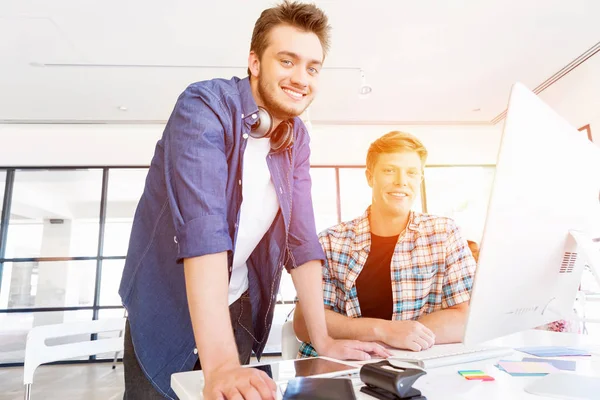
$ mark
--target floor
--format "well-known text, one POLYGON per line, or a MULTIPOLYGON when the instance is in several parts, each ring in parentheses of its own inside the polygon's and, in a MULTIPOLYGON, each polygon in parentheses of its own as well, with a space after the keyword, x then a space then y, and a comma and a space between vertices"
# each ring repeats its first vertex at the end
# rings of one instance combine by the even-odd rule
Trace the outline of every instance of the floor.
MULTIPOLYGON (((113 400, 122 399, 124 388, 123 367, 121 362, 117 363, 116 369, 112 370, 112 363, 106 363, 63 365, 40 366, 35 372, 31 400, 59 400, 113 400)), ((0 400, 23 400, 24 396, 23 375, 23 367, 15 367, 13 368, 0 368, 0 400)), ((279 361, 282 357, 263 357, 260 361, 279 361)), ((252 363, 257 361, 253 359, 252 363)))
MULTIPOLYGON (((123 370, 122 363, 117 363, 116 369, 112 370, 112 363, 98 363, 94 364, 56 365, 39 367, 35 373, 32 389, 31 400, 49 399, 78 400, 84 399, 89 400, 111 400, 122 399, 124 386, 123 379, 123 370)), ((12 368, 0 368, 0 400, 20 400, 24 399, 23 370, 22 366, 12 368)))

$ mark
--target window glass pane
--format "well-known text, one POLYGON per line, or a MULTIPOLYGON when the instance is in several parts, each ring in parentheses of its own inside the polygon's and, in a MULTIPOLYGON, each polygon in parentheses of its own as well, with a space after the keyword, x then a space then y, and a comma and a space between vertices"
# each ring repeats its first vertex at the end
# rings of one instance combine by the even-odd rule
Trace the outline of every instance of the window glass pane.
MULTIPOLYGON (((356 218, 362 215, 371 203, 372 197, 372 190, 369 186, 365 174, 365 168, 340 168, 340 197, 342 221, 348 221, 356 218)), ((421 193, 419 192, 413 204, 412 209, 421 213, 422 208, 421 199, 421 193)))
POLYGON ((124 266, 125 260, 103 260, 102 264, 102 268, 100 292, 100 306, 107 306, 122 305, 121 299, 118 293, 120 283, 124 266))
POLYGON ((272 324, 264 351, 264 353, 280 353, 281 351, 282 327, 288 316, 293 309, 294 309, 295 305, 291 304, 275 304, 274 315, 272 324))
POLYGON ((4 262, 2 281, 2 290, 0 294, 0 309, 56 307, 71 307, 92 306, 94 297, 96 266, 96 260, 90 261, 60 261, 28 262, 4 262))
POLYGON ((126 256, 134 214, 145 185, 145 181, 148 169, 111 169, 109 173, 104 240, 103 254, 106 256, 126 256))
POLYGON ((428 213, 453 218, 461 229, 465 238, 479 243, 482 236, 495 168, 491 167, 430 167, 425 169, 425 176, 427 207, 428 213))
POLYGON ((337 214, 337 196, 336 191, 335 168, 311 168, 310 172, 312 184, 312 189, 311 191, 315 216, 315 220, 317 232, 320 232, 325 229, 338 223, 337 214))
POLYGON ((1 214, 3 209, 4 195, 5 189, 6 175, 6 171, 4 170, 0 170, 0 216, 1 214))
POLYGON ((279 291, 279 295, 277 299, 279 301, 294 301, 296 297, 296 292, 291 275, 286 270, 282 271, 280 284, 279 291))
POLYGON ((15 174, 11 212, 8 230, 6 254, 6 258, 41 257, 91 256, 97 255, 102 174, 100 169, 47 171, 41 170, 18 170, 15 174))
MULTIPOLYGON (((24 358, 27 334, 32 327, 46 325, 80 321, 91 321, 93 315, 91 310, 79 310, 75 311, 60 311, 46 312, 24 313, 0 313, 0 364, 7 363, 23 362, 24 358)), ((62 338, 48 339, 48 345, 70 343, 89 339, 91 335, 78 335, 62 338)), ((71 359, 74 360, 86 360, 90 357, 85 356, 71 359)))

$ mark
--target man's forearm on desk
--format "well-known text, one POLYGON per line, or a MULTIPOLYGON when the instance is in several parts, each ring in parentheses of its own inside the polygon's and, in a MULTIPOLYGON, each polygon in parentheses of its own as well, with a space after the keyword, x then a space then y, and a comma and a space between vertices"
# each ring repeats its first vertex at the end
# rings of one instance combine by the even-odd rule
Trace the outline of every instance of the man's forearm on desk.
POLYGON ((320 261, 310 261, 290 271, 297 293, 298 297, 306 314, 305 323, 306 333, 310 336, 312 340, 317 342, 328 337, 324 314, 322 288, 322 269, 320 261))
POLYGON ((430 329, 435 335, 435 344, 454 343, 462 342, 468 311, 468 302, 465 302, 452 307, 421 316, 418 321, 430 329))
POLYGON ((210 371, 225 365, 239 365, 239 358, 230 320, 228 304, 228 281, 227 252, 219 253, 184 259, 184 266, 187 296, 191 319, 196 343, 203 370, 210 371))
MULTIPOLYGON (((383 320, 368 318, 350 318, 340 314, 332 310, 325 309, 325 317, 328 334, 335 339, 349 339, 367 341, 377 341, 381 340, 378 329, 383 320)), ((304 319, 304 309, 300 303, 296 307, 294 318, 294 329, 296 334, 299 339, 305 342, 310 342, 310 340, 304 319)))

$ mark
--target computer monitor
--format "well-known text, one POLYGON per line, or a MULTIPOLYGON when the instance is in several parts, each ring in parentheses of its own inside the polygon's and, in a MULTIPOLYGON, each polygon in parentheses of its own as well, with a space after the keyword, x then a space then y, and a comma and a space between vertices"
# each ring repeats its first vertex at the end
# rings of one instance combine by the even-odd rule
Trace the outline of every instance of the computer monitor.
POLYGON ((468 345, 475 344, 512 333, 536 327, 572 315, 576 295, 585 263, 594 266, 598 278, 598 250, 592 247, 592 237, 600 237, 600 149, 556 113, 522 84, 517 83, 512 87, 496 168, 479 255, 463 342, 468 345))

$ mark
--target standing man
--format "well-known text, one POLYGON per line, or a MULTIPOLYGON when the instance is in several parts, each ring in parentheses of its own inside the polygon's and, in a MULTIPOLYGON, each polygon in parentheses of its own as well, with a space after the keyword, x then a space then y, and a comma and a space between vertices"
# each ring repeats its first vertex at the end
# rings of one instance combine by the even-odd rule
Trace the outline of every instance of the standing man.
POLYGON ((271 327, 276 295, 283 266, 290 272, 302 303, 311 341, 321 354, 336 358, 367 359, 370 351, 385 356, 383 348, 377 344, 331 339, 326 330, 321 285, 321 268, 324 256, 317 238, 310 193, 309 158, 309 136, 299 116, 312 101, 317 91, 320 70, 329 46, 329 27, 326 15, 313 5, 287 1, 262 12, 254 27, 248 63, 249 78, 217 79, 191 84, 180 96, 157 146, 134 219, 127 257, 119 292, 129 315, 125 335, 125 400, 175 398, 169 384, 172 373, 202 368, 205 376, 204 396, 208 399, 272 399, 276 388, 274 382, 260 370, 240 367, 249 362, 252 350, 260 358, 271 327))

